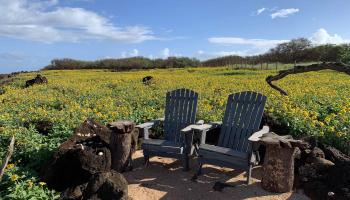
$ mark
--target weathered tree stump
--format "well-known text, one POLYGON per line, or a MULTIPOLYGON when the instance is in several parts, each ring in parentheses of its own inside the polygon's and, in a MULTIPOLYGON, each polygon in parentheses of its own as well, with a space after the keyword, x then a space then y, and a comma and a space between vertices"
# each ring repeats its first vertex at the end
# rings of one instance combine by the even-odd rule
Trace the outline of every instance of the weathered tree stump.
POLYGON ((108 124, 108 126, 112 132, 111 131, 110 146, 112 163, 111 168, 119 172, 123 172, 127 170, 132 168, 132 162, 131 164, 132 158, 131 159, 132 153, 132 144, 133 134, 135 130, 135 124, 131 121, 116 121, 118 122, 113 122, 108 124))
POLYGON ((296 155, 298 147, 303 147, 307 144, 299 140, 294 140, 290 135, 284 136, 280 136, 272 132, 270 132, 262 136, 259 143, 266 146, 266 152, 263 166, 262 183, 262 188, 268 191, 273 192, 287 192, 291 191, 293 187, 294 177, 294 159, 296 155))

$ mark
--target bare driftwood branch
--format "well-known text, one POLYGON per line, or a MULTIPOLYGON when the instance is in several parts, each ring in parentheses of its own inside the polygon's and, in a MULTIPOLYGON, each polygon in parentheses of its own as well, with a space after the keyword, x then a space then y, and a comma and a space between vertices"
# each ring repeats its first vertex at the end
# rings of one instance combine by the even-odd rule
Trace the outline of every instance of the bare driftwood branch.
POLYGON ((0 171, 0 181, 1 181, 6 168, 9 161, 13 153, 14 149, 14 144, 15 140, 14 136, 12 136, 10 144, 8 148, 8 150, 7 154, 2 163, 2 165, 0 171))
POLYGON ((278 91, 283 95, 289 95, 286 91, 279 87, 273 84, 272 85, 272 81, 276 81, 281 79, 291 74, 306 73, 304 72, 318 71, 328 69, 346 73, 346 74, 350 75, 350 66, 340 62, 329 62, 331 63, 326 63, 314 64, 306 66, 295 66, 294 68, 286 70, 281 70, 277 75, 273 76, 268 76, 266 79, 267 83, 274 89, 278 91))

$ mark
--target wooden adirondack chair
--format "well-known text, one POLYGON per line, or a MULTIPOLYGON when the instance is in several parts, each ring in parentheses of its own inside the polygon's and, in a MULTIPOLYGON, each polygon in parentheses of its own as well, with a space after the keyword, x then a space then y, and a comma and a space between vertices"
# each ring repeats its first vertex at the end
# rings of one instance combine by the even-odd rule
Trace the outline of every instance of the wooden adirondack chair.
POLYGON ((247 171, 247 184, 249 184, 251 174, 252 166, 258 163, 259 157, 256 146, 251 143, 257 140, 265 133, 269 132, 269 126, 264 126, 262 130, 258 131, 261 121, 266 100, 266 97, 258 93, 248 91, 229 95, 225 113, 222 123, 215 123, 200 125, 192 125, 182 131, 190 133, 188 129, 196 130, 201 132, 201 139, 198 148, 199 157, 198 158, 199 166, 198 171, 196 176, 202 174, 202 165, 206 163, 222 166, 242 169, 247 171), (215 127, 221 127, 217 146, 213 145, 205 144, 206 134, 207 131, 215 127))
POLYGON ((184 170, 189 170, 189 157, 193 152, 192 143, 192 139, 185 139, 186 135, 181 132, 181 130, 191 124, 195 123, 197 107, 197 103, 198 95, 197 93, 188 89, 177 89, 166 94, 166 99, 165 118, 161 118, 153 121, 138 125, 137 128, 143 129, 144 135, 144 140, 142 146, 145 162, 146 166, 149 162, 150 156, 161 156, 178 158, 183 160, 183 164, 184 170), (164 139, 149 139, 149 129, 159 124, 162 121, 164 121, 164 139), (185 143, 186 140, 189 143, 185 143))

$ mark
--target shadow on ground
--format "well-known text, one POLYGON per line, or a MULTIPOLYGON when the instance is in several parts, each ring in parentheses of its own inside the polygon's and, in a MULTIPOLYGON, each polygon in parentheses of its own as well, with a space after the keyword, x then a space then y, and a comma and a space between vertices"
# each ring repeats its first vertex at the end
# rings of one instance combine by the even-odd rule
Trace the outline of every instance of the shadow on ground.
POLYGON ((203 169, 203 175, 199 177, 197 182, 193 182, 190 178, 195 174, 196 162, 195 158, 191 161, 191 169, 188 173, 182 171, 181 163, 175 159, 156 157, 151 158, 151 162, 149 166, 145 167, 143 164, 143 160, 142 153, 139 151, 134 154, 134 170, 124 174, 129 183, 129 195, 134 199, 161 199, 165 200, 170 199, 265 199, 279 199, 298 200, 309 199, 302 194, 298 192, 278 194, 267 192, 260 187, 260 178, 261 168, 258 167, 253 170, 252 178, 252 182, 249 186, 245 184, 246 177, 245 172, 241 171, 218 167, 209 165, 205 165, 203 169), (221 191, 215 191, 213 188, 216 182, 226 183, 230 185, 230 187, 226 187, 221 191))

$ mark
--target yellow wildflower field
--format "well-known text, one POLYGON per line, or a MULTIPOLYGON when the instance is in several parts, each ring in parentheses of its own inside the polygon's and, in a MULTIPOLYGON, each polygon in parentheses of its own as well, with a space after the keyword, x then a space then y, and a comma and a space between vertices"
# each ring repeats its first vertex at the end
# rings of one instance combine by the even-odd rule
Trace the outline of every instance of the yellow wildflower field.
POLYGON ((117 72, 112 72, 100 70, 42 71, 40 73, 48 78, 49 84, 24 88, 25 80, 33 78, 36 73, 20 74, 14 82, 5 87, 5 93, 0 96, 0 135, 25 134, 24 124, 31 121, 46 120, 53 122, 57 126, 63 126, 71 130, 87 118, 91 117, 105 123, 122 119, 128 119, 139 123, 162 116, 164 111, 165 97, 166 92, 178 88, 189 88, 199 93, 198 114, 197 119, 203 119, 207 121, 216 121, 221 120, 228 95, 236 92, 250 90, 260 92, 269 98, 264 112, 287 128, 289 133, 296 136, 305 135, 315 135, 336 146, 344 151, 348 151, 350 121, 350 77, 344 74, 332 71, 313 72, 289 76, 276 83, 289 92, 289 96, 283 96, 268 86, 264 79, 269 75, 276 74, 273 70, 256 71, 252 70, 235 70, 225 67, 219 68, 203 68, 163 69, 143 71, 117 72), (150 85, 143 85, 142 78, 149 75, 154 77, 154 82, 150 85))

